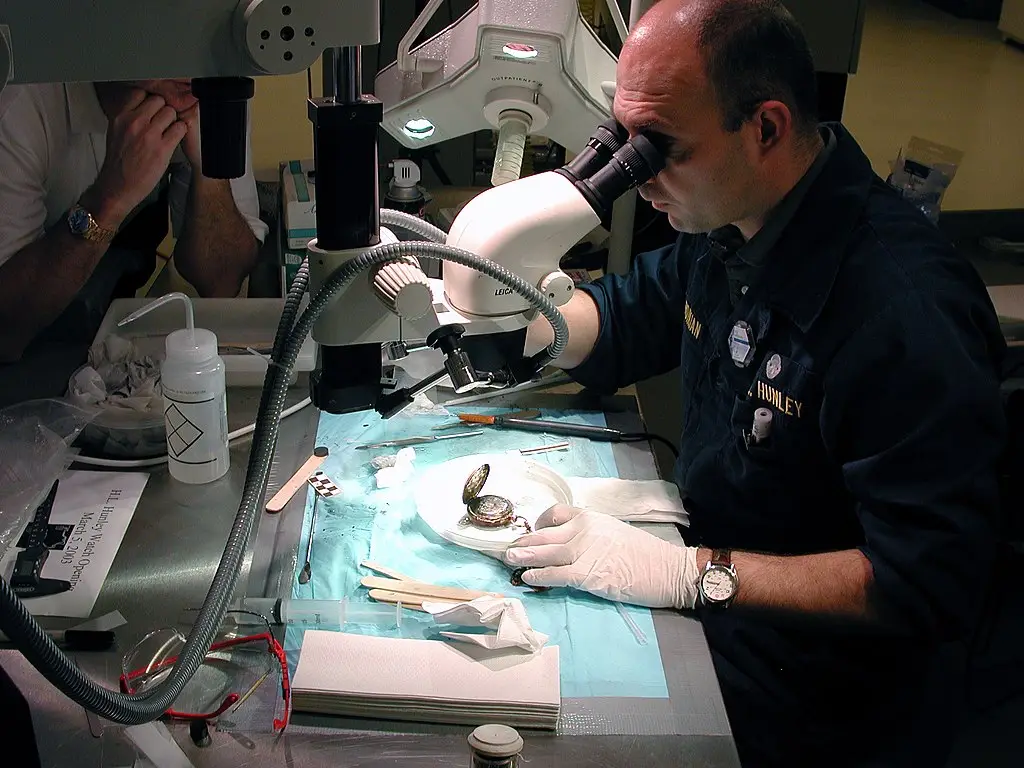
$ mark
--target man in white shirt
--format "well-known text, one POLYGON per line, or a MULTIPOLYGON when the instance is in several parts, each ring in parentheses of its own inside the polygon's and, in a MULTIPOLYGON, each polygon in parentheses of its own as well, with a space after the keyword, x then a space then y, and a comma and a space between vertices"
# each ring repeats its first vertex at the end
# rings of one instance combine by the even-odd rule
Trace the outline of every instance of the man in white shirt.
POLYGON ((173 256, 178 271, 204 297, 234 297, 253 266, 268 228, 259 218, 258 199, 249 156, 245 177, 229 181, 202 176, 198 103, 187 80, 151 80, 126 82, 10 85, 0 92, 0 361, 17 361, 34 340, 90 341, 111 299, 133 295, 154 271, 156 249, 167 233, 168 211, 177 241, 173 256))

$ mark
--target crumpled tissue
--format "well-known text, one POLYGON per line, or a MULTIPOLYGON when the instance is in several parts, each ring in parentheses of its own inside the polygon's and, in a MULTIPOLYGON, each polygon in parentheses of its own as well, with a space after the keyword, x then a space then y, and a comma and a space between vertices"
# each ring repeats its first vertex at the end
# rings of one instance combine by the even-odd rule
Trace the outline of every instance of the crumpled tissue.
POLYGON ((150 356, 140 354, 131 340, 112 334, 92 346, 89 351, 88 365, 76 372, 69 384, 69 398, 80 406, 95 405, 144 413, 163 414, 163 405, 159 363, 150 356))
POLYGON ((423 602, 423 609, 433 616, 435 623, 456 625, 466 627, 484 627, 497 630, 495 634, 475 634, 446 631, 439 633, 449 639, 471 643, 491 650, 518 648, 536 653, 548 642, 548 636, 533 629, 522 601, 517 598, 503 598, 484 596, 471 601, 454 605, 447 603, 423 602))
POLYGON ((384 489, 398 486, 407 481, 413 475, 413 463, 415 459, 415 449, 411 447, 404 447, 395 455, 375 457, 370 464, 377 470, 375 478, 378 489, 384 489))
POLYGON ((424 415, 429 416, 451 416, 450 411, 442 405, 433 402, 423 392, 414 396, 413 402, 408 405, 399 415, 414 416, 424 415))

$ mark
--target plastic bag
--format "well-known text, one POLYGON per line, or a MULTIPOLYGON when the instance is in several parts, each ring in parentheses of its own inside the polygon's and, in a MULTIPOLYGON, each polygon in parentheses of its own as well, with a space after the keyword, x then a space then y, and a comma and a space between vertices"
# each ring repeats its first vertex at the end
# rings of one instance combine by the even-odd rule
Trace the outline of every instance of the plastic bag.
POLYGON ((905 148, 901 149, 887 182, 906 199, 917 205, 930 220, 937 223, 943 198, 963 160, 964 152, 914 136, 905 148))
POLYGON ((91 412, 62 399, 42 399, 17 404, 0 410, 0 558, 10 546, 12 537, 19 533, 59 477, 72 461, 71 443, 94 416, 91 412))

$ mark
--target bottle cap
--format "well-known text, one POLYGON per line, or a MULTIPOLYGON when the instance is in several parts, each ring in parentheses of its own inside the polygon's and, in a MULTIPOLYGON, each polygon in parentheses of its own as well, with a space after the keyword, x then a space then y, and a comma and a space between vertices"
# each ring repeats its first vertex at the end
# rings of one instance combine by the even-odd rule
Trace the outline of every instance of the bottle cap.
POLYGON ((218 350, 218 343, 216 335, 212 331, 197 328, 191 330, 183 329, 172 332, 166 337, 165 344, 167 359, 182 359, 197 363, 203 363, 216 357, 218 350))
POLYGON ((755 411, 752 433, 755 439, 760 441, 768 438, 770 432, 773 418, 772 412, 766 408, 760 408, 755 411))
POLYGON ((524 746, 524 741, 515 729, 504 725, 490 724, 477 727, 468 738, 469 745, 473 751, 485 756, 495 758, 513 757, 520 754, 524 746))

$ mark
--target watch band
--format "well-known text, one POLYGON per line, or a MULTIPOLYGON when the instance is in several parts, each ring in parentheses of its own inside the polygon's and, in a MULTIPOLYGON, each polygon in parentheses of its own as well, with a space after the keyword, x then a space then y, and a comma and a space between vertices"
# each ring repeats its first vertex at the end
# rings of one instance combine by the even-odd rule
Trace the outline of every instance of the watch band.
POLYGON ((105 228, 100 225, 92 214, 80 205, 75 205, 69 211, 66 218, 71 232, 76 235, 92 242, 103 243, 110 243, 117 236, 117 231, 105 228), (85 220, 86 224, 83 228, 81 220, 85 220))
POLYGON ((732 567, 731 558, 731 551, 727 549, 713 549, 711 557, 710 564, 730 568, 732 567))

